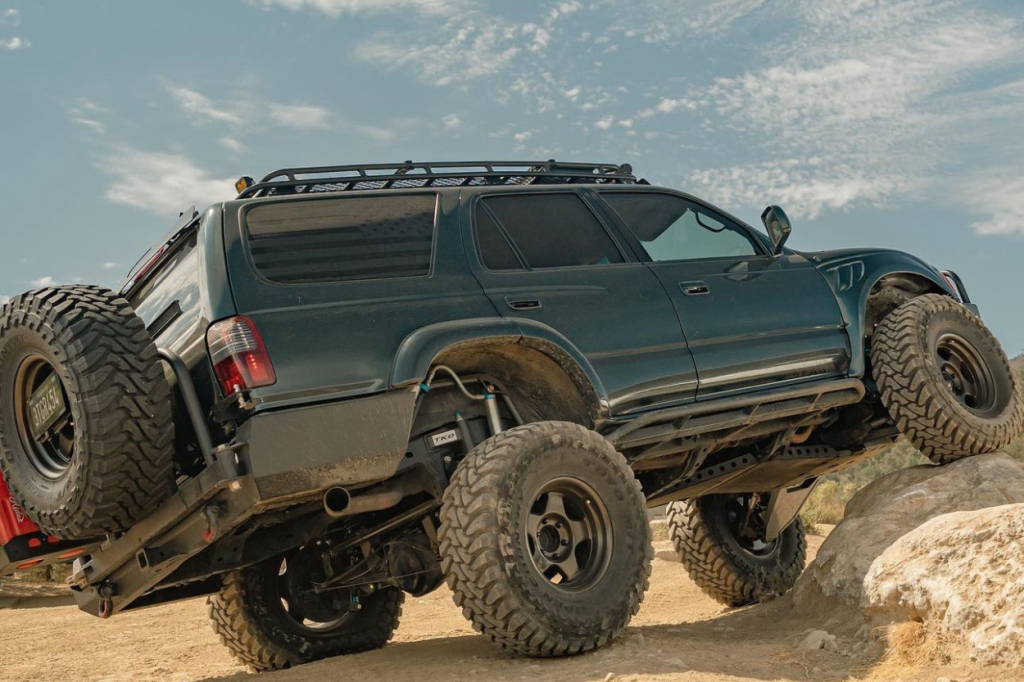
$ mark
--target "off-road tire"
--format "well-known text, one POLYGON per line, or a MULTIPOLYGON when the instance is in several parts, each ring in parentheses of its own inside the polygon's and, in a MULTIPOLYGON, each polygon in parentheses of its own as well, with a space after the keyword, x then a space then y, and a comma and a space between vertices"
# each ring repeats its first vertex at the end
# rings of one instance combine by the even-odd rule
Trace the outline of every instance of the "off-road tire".
POLYGON ((15 297, 0 312, 0 468, 15 500, 45 532, 64 538, 84 538, 125 530, 148 514, 171 493, 174 441, 171 393, 152 338, 128 301, 111 291, 94 286, 67 286, 38 290, 15 297), (49 479, 33 465, 17 423, 15 387, 22 362, 44 362, 51 366, 62 382, 74 425, 74 454, 63 476, 49 479))
POLYGON ((576 654, 603 646, 618 636, 637 612, 648 588, 653 552, 643 493, 624 457, 602 436, 581 426, 565 422, 540 422, 513 428, 482 442, 460 463, 445 493, 441 513, 440 542, 442 567, 457 604, 476 629, 510 652, 536 657, 552 657, 576 654), (607 568, 590 588, 580 593, 566 593, 545 580, 532 563, 523 525, 533 495, 549 481, 572 476, 592 487, 608 510, 613 534, 607 568))
POLYGON ((338 628, 327 630, 315 637, 298 629, 281 608, 280 599, 271 583, 277 581, 277 571, 280 561, 271 561, 225 574, 220 591, 208 600, 209 612, 214 631, 236 659, 257 672, 278 670, 329 657, 363 652, 381 648, 390 640, 398 626, 405 594, 396 588, 386 588, 361 599, 361 609, 355 612, 338 628))
POLYGON ((806 556, 806 533, 799 518, 782 532, 778 549, 774 557, 763 558, 751 556, 738 544, 726 521, 717 502, 721 496, 709 496, 694 500, 669 503, 667 511, 667 525, 675 550, 691 579, 703 592, 723 605, 734 607, 744 606, 783 594, 792 588, 805 566, 806 556))
POLYGON ((872 371, 884 404, 901 432, 914 446, 935 463, 942 464, 968 456, 994 452, 1010 444, 1024 430, 1024 400, 1021 396, 1019 383, 1000 344, 977 316, 965 306, 946 296, 930 294, 912 299, 895 310, 878 325, 871 340, 872 371), (936 345, 942 335, 951 333, 970 344, 990 371, 993 395, 993 406, 982 414, 969 409, 959 402, 944 381, 936 354, 936 345))

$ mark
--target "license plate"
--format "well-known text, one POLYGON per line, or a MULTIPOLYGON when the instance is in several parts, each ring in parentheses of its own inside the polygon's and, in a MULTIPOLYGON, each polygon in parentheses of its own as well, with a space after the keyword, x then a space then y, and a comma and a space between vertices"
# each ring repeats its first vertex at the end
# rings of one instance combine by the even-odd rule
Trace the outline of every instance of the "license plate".
POLYGON ((29 420, 33 436, 37 439, 51 427, 66 410, 61 384, 57 374, 51 374, 33 394, 29 401, 29 420))

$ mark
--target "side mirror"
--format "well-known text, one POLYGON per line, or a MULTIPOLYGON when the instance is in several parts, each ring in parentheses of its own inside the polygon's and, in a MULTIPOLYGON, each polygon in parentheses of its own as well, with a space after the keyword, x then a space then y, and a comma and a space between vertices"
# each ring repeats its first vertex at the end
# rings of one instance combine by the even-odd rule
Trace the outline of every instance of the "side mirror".
POLYGON ((776 205, 770 205, 764 211, 760 217, 774 246, 774 254, 778 256, 781 252, 792 231, 791 223, 788 217, 782 208, 776 205))

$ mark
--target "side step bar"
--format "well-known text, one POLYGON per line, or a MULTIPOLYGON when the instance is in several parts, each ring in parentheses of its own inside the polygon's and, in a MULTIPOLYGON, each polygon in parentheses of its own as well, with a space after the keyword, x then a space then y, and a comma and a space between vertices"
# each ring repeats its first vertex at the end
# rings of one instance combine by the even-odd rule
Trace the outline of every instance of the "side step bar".
POLYGON ((631 448, 660 443, 670 440, 744 427, 767 421, 825 410, 859 402, 867 392, 863 383, 857 378, 800 385, 707 402, 699 402, 643 414, 617 428, 605 436, 618 448, 631 448))

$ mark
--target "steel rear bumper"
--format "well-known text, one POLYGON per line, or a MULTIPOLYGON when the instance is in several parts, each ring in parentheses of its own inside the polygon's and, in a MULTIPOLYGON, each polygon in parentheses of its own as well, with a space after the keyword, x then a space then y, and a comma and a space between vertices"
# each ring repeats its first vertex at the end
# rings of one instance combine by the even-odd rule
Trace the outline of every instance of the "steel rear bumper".
MULTIPOLYGON (((222 540, 231 541, 233 532, 252 517, 268 511, 315 499, 333 485, 351 486, 384 480, 395 474, 405 455, 416 396, 411 390, 397 390, 358 399, 255 414, 241 426, 231 444, 219 446, 206 454, 207 467, 198 475, 181 483, 175 494, 148 517, 120 536, 108 538, 93 552, 76 560, 71 583, 79 609, 107 618, 137 602, 146 603, 153 591, 175 582, 174 572, 186 562, 222 540)), ((207 426, 193 418, 193 426, 203 432, 207 426)), ((190 404, 189 415, 202 415, 190 404)))

